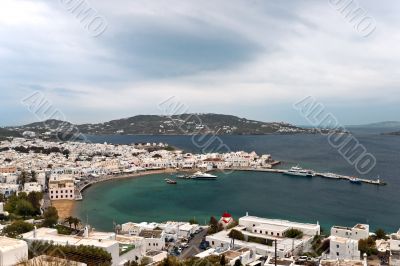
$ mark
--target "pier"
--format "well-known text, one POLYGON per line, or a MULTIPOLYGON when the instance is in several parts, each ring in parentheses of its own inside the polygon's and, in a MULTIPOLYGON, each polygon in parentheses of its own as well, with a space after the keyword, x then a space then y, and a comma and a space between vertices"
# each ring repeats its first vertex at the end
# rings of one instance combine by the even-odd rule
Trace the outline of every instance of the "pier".
MULTIPOLYGON (((247 171, 258 172, 262 172, 277 173, 284 174, 288 171, 286 169, 262 168, 230 168, 224 170, 239 171, 247 171)), ((349 182, 355 178, 356 177, 343 175, 328 173, 324 173, 312 171, 313 174, 312 177, 318 176, 318 177, 331 179, 338 180, 348 180, 349 182)), ((360 178, 356 178, 356 180, 360 183, 370 184, 374 185, 381 186, 387 185, 387 183, 379 179, 379 178, 375 180, 360 178)))

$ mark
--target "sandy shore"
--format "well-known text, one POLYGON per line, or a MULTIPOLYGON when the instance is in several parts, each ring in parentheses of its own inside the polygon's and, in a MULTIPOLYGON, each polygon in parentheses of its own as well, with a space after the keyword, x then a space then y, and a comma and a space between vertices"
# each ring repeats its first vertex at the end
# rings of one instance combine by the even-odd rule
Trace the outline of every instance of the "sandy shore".
POLYGON ((61 220, 65 219, 67 217, 72 216, 75 204, 75 200, 56 200, 58 201, 53 201, 51 202, 52 206, 56 208, 58 212, 59 218, 61 220))

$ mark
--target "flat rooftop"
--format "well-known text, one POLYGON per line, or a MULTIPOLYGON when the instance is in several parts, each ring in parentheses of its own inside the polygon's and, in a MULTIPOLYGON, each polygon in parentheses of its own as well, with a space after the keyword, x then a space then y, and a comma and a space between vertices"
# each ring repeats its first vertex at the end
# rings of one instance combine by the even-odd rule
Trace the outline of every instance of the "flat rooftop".
POLYGON ((48 241, 48 242, 52 241, 56 244, 67 245, 82 245, 102 247, 106 248, 114 245, 119 243, 115 240, 108 239, 104 236, 108 233, 103 234, 99 232, 93 236, 94 235, 90 234, 88 239, 80 236, 62 235, 58 234, 56 229, 48 228, 38 228, 36 231, 36 237, 34 237, 34 231, 29 232, 22 235, 23 239, 32 240, 44 241, 48 241), (97 237, 99 238, 92 238, 97 237))
POLYGON ((161 230, 142 230, 139 234, 140 237, 149 238, 160 238, 162 234, 163 231, 161 230))
POLYGON ((0 236, 0 251, 5 252, 11 250, 15 248, 18 248, 26 246, 27 248, 27 244, 25 241, 21 240, 19 240, 2 236, 0 236))
POLYGON ((315 229, 317 227, 319 227, 320 226, 316 224, 306 223, 292 222, 292 221, 276 219, 262 218, 254 216, 246 216, 239 218, 239 224, 240 222, 241 221, 245 221, 259 223, 263 223, 272 225, 289 226, 287 227, 300 226, 304 228, 313 229, 315 229))
POLYGON ((363 262, 361 261, 346 261, 328 260, 324 260, 320 262, 320 266, 363 266, 363 262))

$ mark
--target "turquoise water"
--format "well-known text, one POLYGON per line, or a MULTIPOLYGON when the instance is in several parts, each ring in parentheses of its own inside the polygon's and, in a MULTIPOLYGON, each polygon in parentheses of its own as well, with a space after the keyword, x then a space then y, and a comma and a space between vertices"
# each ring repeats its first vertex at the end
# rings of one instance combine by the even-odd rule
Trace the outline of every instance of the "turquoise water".
MULTIPOLYGON (((306 178, 285 176, 280 174, 245 172, 235 172, 228 175, 218 173, 219 177, 217 181, 178 180, 178 186, 169 185, 164 182, 165 175, 155 175, 132 179, 114 181, 98 184, 85 191, 83 201, 77 204, 76 213, 82 220, 89 219, 90 224, 101 230, 111 230, 113 222, 122 223, 129 221, 139 222, 144 221, 187 220, 194 217, 203 224, 211 215, 219 216, 225 211, 229 211, 236 217, 244 216, 247 210, 251 215, 266 217, 287 219, 304 222, 319 222, 327 229, 333 224, 351 226, 357 223, 369 223, 373 228, 382 227, 387 230, 394 231, 400 227, 400 159, 399 155, 400 145, 400 137, 384 136, 368 132, 362 132, 355 135, 377 159, 378 163, 374 170, 365 177, 375 177, 379 175, 388 182, 388 186, 380 187, 369 185, 355 185, 348 182, 318 178, 306 178)), ((287 167, 291 164, 299 164, 321 171, 328 171, 351 175, 357 174, 356 170, 343 159, 327 142, 323 136, 303 135, 288 136, 272 135, 270 136, 225 136, 222 140, 234 150, 255 151, 259 153, 271 153, 273 157, 286 162, 280 167, 287 167)), ((92 136, 92 140, 100 142, 125 143, 144 141, 165 141, 189 151, 198 151, 199 147, 193 144, 189 136, 92 136)))

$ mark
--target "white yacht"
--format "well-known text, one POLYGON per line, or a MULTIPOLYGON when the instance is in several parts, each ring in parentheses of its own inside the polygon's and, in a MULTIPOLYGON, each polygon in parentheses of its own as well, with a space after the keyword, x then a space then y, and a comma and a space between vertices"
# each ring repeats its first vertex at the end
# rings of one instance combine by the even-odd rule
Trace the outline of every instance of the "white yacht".
POLYGON ((216 176, 211 174, 200 172, 202 171, 199 171, 195 173, 191 176, 191 179, 215 179, 218 177, 216 176))
POLYGON ((298 176, 311 177, 315 176, 315 173, 313 171, 309 170, 302 169, 301 167, 297 166, 296 167, 292 167, 288 170, 283 173, 287 175, 298 176))

